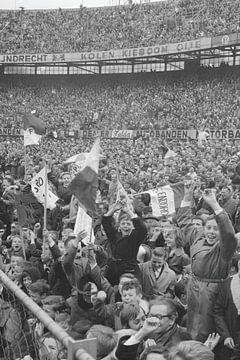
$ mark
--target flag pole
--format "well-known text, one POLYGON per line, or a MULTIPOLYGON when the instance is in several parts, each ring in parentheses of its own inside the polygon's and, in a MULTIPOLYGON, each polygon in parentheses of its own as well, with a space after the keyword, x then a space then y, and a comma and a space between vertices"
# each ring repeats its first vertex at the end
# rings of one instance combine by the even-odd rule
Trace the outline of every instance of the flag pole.
POLYGON ((26 178, 27 174, 27 158, 26 147, 24 143, 24 178, 26 178))
POLYGON ((22 225, 19 226, 19 227, 21 242, 22 240, 22 248, 23 252, 24 260, 26 260, 26 255, 25 246, 24 242, 23 235, 22 225))
POLYGON ((90 233, 89 243, 92 243, 92 239, 93 227, 93 212, 92 215, 91 220, 92 218, 91 222, 90 233))
POLYGON ((45 185, 44 190, 44 224, 43 229, 46 230, 47 230, 47 203, 48 191, 48 187, 47 170, 47 162, 48 161, 44 160, 45 175, 44 184, 45 185))

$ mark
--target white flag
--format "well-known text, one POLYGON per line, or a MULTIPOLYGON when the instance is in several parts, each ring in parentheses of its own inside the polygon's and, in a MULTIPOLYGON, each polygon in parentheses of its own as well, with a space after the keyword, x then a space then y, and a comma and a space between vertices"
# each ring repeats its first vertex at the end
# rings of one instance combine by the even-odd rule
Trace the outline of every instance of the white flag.
MULTIPOLYGON (((41 204, 44 205, 45 201, 45 187, 46 171, 46 167, 44 167, 41 171, 32 178, 31 185, 31 189, 34 195, 41 204)), ((56 203, 58 199, 58 197, 47 188, 47 206, 51 211, 56 205, 56 203)))
POLYGON ((84 238, 82 242, 86 245, 87 244, 91 241, 93 244, 95 239, 92 226, 92 218, 79 206, 76 220, 74 230, 74 234, 77 235, 80 231, 84 230, 87 232, 87 236, 84 238), (90 235, 91 233, 92 230, 92 236, 90 235))

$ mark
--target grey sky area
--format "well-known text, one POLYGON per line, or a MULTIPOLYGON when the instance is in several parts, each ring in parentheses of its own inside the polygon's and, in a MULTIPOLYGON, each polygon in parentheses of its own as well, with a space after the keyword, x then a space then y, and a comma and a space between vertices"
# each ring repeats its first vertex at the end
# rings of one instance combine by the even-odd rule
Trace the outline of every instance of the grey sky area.
MULTIPOLYGON (((127 0, 40 0, 0 0, 0 9, 19 9, 20 5, 26 9, 56 9, 60 7, 63 8, 77 8, 81 5, 88 7, 96 7, 116 5, 127 3, 127 0)), ((147 2, 151 2, 154 0, 136 0, 133 2, 139 3, 147 2)))

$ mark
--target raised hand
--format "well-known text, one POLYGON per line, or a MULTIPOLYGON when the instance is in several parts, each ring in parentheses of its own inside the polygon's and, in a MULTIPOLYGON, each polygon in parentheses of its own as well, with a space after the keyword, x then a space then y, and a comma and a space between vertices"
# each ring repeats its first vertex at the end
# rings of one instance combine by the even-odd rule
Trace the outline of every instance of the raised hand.
POLYGON ((221 208, 216 198, 216 193, 215 189, 205 189, 202 194, 202 196, 204 200, 213 210, 214 211, 221 209, 221 208))
POLYGON ((103 303, 107 297, 107 294, 103 291, 99 291, 96 296, 96 298, 102 301, 103 303))
POLYGON ((156 317, 150 317, 146 319, 141 330, 144 335, 146 336, 150 334, 156 330, 159 326, 160 320, 156 317))
POLYGON ((188 202, 192 201, 193 199, 193 195, 195 184, 193 180, 188 179, 184 181, 184 196, 183 201, 188 202))
POLYGON ((209 350, 213 350, 218 343, 220 339, 220 335, 217 333, 210 333, 208 337, 204 344, 208 347, 211 349, 209 350))
POLYGON ((87 237, 88 234, 87 233, 85 230, 80 231, 77 235, 76 238, 77 243, 78 243, 84 239, 86 237, 87 237))
POLYGON ((233 338, 229 337, 224 340, 224 345, 227 347, 231 349, 234 349, 235 345, 233 338))

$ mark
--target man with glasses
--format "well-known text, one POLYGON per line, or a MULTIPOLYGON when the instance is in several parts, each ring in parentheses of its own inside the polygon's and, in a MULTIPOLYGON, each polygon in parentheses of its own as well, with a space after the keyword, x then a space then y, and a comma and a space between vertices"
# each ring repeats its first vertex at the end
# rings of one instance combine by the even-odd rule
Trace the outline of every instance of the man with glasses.
POLYGON ((131 336, 125 336, 121 338, 116 353, 118 360, 125 359, 135 359, 141 348, 145 348, 144 352, 148 353, 150 348, 153 346, 163 349, 163 354, 167 355, 171 348, 182 341, 191 340, 191 337, 184 328, 180 327, 176 324, 177 316, 177 308, 173 301, 169 299, 156 299, 150 303, 150 310, 147 318, 144 323, 142 328, 138 332, 131 336))

